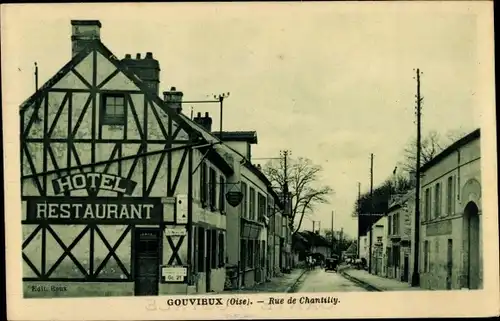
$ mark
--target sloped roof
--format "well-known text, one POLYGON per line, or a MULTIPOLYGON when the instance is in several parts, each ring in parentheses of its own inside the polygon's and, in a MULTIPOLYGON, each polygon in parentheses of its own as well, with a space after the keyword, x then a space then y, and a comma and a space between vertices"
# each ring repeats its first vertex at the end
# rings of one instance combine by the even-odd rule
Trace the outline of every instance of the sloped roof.
POLYGON ((310 245, 319 246, 330 246, 331 244, 326 238, 310 231, 302 231, 297 233, 307 240, 307 241, 310 245))
MULTIPOLYGON (((82 61, 94 50, 100 53, 105 57, 120 71, 136 85, 146 97, 155 103, 174 121, 189 134, 193 141, 203 143, 203 142, 214 143, 220 141, 216 139, 210 139, 210 133, 198 126, 183 115, 167 107, 162 99, 157 95, 152 93, 146 86, 144 82, 123 63, 99 40, 93 40, 81 51, 76 55, 67 63, 53 76, 46 82, 33 94, 20 105, 21 112, 28 108, 48 90, 64 77, 68 72, 82 61)), ((230 164, 218 153, 210 153, 210 157, 218 163, 226 173, 232 173, 233 170, 230 164)))
POLYGON ((446 148, 424 165, 420 167, 421 171, 424 172, 439 162, 454 151, 472 141, 480 137, 480 129, 478 128, 453 143, 446 148))
MULTIPOLYGON (((257 135, 256 131, 224 131, 222 132, 223 140, 226 141, 243 141, 248 142, 251 144, 257 144, 258 140, 257 139, 257 135)), ((220 138, 220 132, 215 131, 211 132, 217 137, 220 138)))

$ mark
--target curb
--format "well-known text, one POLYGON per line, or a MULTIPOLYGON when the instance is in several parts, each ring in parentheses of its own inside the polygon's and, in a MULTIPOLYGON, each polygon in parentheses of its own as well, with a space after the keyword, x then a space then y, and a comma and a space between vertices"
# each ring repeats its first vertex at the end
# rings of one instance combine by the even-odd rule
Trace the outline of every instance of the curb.
POLYGON ((343 271, 340 272, 340 273, 343 277, 356 284, 359 285, 365 289, 369 291, 376 292, 383 292, 383 290, 372 285, 359 279, 355 278, 343 271))
POLYGON ((302 273, 300 275, 295 281, 293 284, 288 287, 285 291, 285 293, 289 293, 294 292, 291 290, 294 290, 297 285, 300 281, 305 275, 308 271, 307 269, 304 269, 302 273))

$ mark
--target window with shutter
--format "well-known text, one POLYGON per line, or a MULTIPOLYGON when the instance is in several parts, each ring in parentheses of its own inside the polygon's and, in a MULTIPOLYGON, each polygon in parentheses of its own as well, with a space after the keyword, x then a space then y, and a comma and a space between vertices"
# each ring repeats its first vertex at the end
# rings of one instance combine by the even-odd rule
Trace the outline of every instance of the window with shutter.
POLYGON ((211 263, 210 265, 212 269, 216 269, 217 267, 218 254, 217 256, 218 250, 217 231, 218 230, 210 230, 211 243, 211 247, 210 251, 211 255, 211 263))
POLYGON ((252 187, 250 187, 250 191, 249 208, 249 217, 250 219, 255 221, 256 219, 256 208, 255 193, 255 189, 252 187))
POLYGON ((218 258, 219 267, 224 267, 225 265, 225 240, 224 236, 225 236, 223 231, 222 230, 219 234, 219 240, 218 238, 219 248, 219 260, 218 258))
POLYGON ((243 195, 242 201, 240 207, 241 205, 241 217, 246 218, 248 218, 247 201, 248 203, 247 194, 248 189, 246 183, 242 182, 241 185, 241 191, 243 195))
POLYGON ((203 162, 200 167, 200 200, 204 208, 207 204, 207 189, 208 187, 206 178, 207 174, 207 166, 205 162, 203 162))
POLYGON ((205 272, 205 229, 201 227, 198 227, 198 272, 205 272))
POLYGON ((195 225, 195 227, 193 227, 193 231, 192 235, 194 248, 193 255, 194 256, 193 261, 193 272, 198 272, 199 258, 199 244, 198 233, 198 229, 195 225))
POLYGON ((224 214, 226 209, 225 206, 226 201, 225 198, 226 191, 225 190, 225 180, 223 176, 220 176, 219 183, 219 206, 220 212, 224 214))
POLYGON ((217 186, 216 177, 216 172, 213 168, 209 168, 209 197, 208 201, 209 201, 210 208, 212 211, 216 209, 217 206, 216 201, 217 200, 216 195, 217 186))

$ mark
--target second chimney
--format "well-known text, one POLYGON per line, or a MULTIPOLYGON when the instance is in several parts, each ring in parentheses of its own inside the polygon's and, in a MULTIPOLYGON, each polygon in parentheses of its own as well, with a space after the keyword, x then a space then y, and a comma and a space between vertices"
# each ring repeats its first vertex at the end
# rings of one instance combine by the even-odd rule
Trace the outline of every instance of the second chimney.
POLYGON ((101 25, 100 21, 96 20, 71 20, 72 30, 72 34, 71 38, 72 44, 72 57, 74 57, 93 41, 100 40, 100 31, 101 25))
POLYGON ((210 117, 208 112, 206 112, 204 117, 202 117, 200 112, 198 112, 196 117, 192 120, 202 126, 203 128, 209 132, 211 132, 212 124, 212 118, 210 117))
POLYGON ((182 100, 183 94, 181 91, 177 91, 175 87, 171 87, 170 91, 167 91, 163 92, 164 98, 164 102, 166 103, 167 107, 172 109, 179 113, 182 111, 182 100))

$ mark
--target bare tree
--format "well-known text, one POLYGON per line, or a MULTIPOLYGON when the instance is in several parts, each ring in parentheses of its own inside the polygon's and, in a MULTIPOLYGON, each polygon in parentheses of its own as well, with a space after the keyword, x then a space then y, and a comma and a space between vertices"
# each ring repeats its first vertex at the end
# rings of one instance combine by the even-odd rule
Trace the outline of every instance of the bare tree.
POLYGON ((333 189, 328 186, 321 186, 318 181, 323 167, 314 164, 310 159, 300 157, 295 160, 289 160, 286 176, 283 162, 270 161, 263 167, 263 171, 270 181, 275 189, 283 192, 285 184, 285 176, 288 177, 288 187, 291 194, 291 213, 290 222, 294 229, 294 233, 300 229, 304 216, 310 214, 317 204, 329 203, 328 196, 333 193, 333 189), (297 226, 294 225, 298 219, 297 226))
MULTIPOLYGON (((424 165, 452 143, 462 137, 466 134, 462 129, 448 131, 444 137, 442 136, 435 130, 431 131, 421 139, 421 165, 424 165)), ((399 164, 404 171, 408 173, 415 171, 416 163, 416 138, 413 138, 404 149, 404 160, 399 164)))

